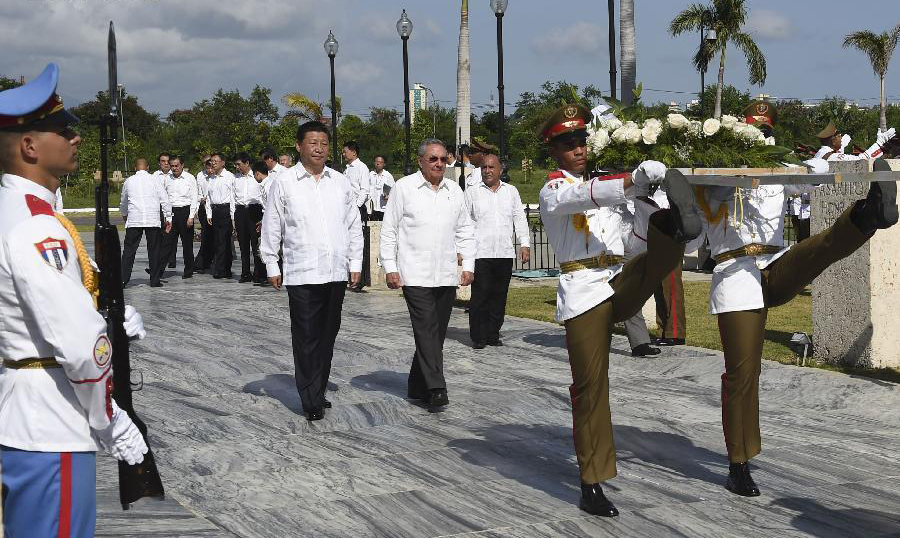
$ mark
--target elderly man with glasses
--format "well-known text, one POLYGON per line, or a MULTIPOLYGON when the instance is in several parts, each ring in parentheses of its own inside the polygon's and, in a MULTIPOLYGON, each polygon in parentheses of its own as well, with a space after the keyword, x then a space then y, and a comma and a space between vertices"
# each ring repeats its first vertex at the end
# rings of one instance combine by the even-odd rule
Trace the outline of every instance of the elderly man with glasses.
POLYGON ((445 145, 438 139, 426 139, 418 148, 419 171, 398 180, 389 198, 382 225, 380 254, 389 288, 402 290, 409 310, 416 346, 408 381, 408 395, 411 399, 424 401, 430 412, 442 411, 449 403, 443 371, 443 347, 457 285, 467 286, 473 281, 476 249, 473 224, 466 208, 463 192, 455 182, 443 176, 448 159, 445 145), (461 257, 462 275, 457 274, 457 255, 461 257))

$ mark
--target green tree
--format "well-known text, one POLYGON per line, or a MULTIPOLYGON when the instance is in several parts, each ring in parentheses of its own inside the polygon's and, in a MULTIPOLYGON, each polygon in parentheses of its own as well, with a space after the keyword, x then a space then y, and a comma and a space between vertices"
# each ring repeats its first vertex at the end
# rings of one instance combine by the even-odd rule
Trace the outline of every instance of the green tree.
POLYGON ((0 91, 11 89, 22 85, 19 79, 10 78, 5 76, 0 76, 0 91))
POLYGON ((674 36, 687 32, 699 31, 701 27, 716 31, 715 40, 705 39, 694 56, 693 63, 698 70, 706 70, 716 53, 720 54, 717 89, 715 102, 714 117, 721 118, 722 92, 724 85, 724 77, 727 45, 732 43, 742 50, 746 58, 750 75, 749 80, 752 85, 764 85, 766 78, 766 60, 751 36, 743 30, 747 15, 746 0, 712 0, 711 5, 695 4, 678 14, 670 23, 669 31, 674 36))
MULTIPOLYGON (((721 92, 721 113, 733 115, 740 117, 745 108, 751 103, 751 97, 749 92, 742 91, 731 85, 725 85, 721 92)), ((690 106, 687 112, 701 119, 714 117, 715 97, 719 90, 717 85, 707 85, 703 92, 700 102, 703 103, 701 110, 700 104, 690 106)))
POLYGON ((866 54, 875 73, 880 77, 880 110, 879 127, 882 131, 887 129, 886 109, 887 110, 885 83, 885 76, 893 53, 900 38, 900 23, 890 31, 878 34, 868 31, 860 31, 849 34, 844 38, 843 46, 855 48, 866 54))

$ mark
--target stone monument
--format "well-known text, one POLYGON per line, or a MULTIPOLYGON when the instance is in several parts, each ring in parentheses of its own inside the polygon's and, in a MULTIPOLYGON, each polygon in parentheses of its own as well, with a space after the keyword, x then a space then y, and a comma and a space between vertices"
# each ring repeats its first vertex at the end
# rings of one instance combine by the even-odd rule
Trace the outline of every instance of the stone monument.
MULTIPOLYGON (((900 367, 900 317, 896 313, 900 303, 900 225, 886 230, 880 230, 862 247, 852 255, 828 268, 813 282, 813 345, 816 359, 830 363, 871 368, 900 367)), ((819 233, 829 226, 856 200, 867 196, 869 183, 834 183, 817 188, 811 196, 811 234, 819 233)), ((872 166, 870 161, 831 162, 831 172, 869 172, 872 166)), ((900 170, 900 160, 890 160, 892 170, 900 170)))

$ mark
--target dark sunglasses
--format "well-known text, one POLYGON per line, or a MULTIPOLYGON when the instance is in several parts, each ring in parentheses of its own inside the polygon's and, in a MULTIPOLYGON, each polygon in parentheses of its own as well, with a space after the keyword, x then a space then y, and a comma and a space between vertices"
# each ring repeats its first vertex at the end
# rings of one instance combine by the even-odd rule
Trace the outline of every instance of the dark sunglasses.
POLYGON ((431 163, 435 163, 439 161, 444 162, 442 163, 447 163, 449 162, 449 158, 445 156, 445 157, 430 156, 429 158, 428 156, 427 162, 431 163))

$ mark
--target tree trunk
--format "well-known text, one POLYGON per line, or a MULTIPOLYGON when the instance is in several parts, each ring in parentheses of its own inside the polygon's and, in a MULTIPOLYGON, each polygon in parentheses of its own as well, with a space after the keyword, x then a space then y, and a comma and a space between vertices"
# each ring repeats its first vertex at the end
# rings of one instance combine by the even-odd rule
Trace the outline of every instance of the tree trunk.
POLYGON ((634 0, 620 0, 620 28, 621 72, 621 99, 624 105, 631 105, 634 101, 634 91, 636 84, 636 59, 634 13, 634 0))
POLYGON ((880 76, 880 130, 884 132, 887 128, 886 115, 886 107, 887 107, 885 91, 885 77, 883 73, 880 76))
POLYGON ((471 106, 470 83, 469 25, 468 20, 468 0, 462 0, 461 7, 461 19, 459 36, 458 55, 457 84, 456 123, 456 130, 455 134, 458 138, 457 144, 469 144, 470 140, 471 106))
POLYGON ((722 95, 724 84, 724 78, 726 55, 726 47, 723 45, 721 52, 717 86, 714 113, 714 118, 720 119, 722 115, 722 95))

